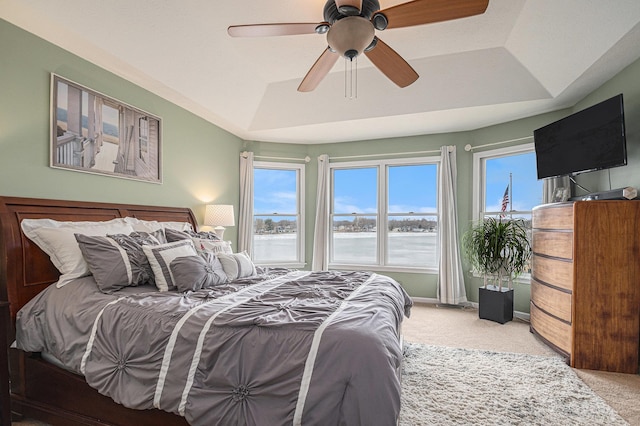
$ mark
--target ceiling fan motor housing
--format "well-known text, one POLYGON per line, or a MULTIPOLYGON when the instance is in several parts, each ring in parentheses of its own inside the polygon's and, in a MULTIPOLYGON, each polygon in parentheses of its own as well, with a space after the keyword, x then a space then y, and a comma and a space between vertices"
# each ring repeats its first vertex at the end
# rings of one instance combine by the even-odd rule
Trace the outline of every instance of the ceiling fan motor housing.
POLYGON ((324 20, 332 25, 339 20, 349 16, 358 16, 366 18, 368 21, 372 17, 374 13, 380 10, 380 5, 378 0, 362 0, 362 7, 359 15, 353 15, 349 10, 351 9, 345 9, 346 14, 341 12, 336 5, 335 0, 327 0, 323 12, 324 16, 324 20))

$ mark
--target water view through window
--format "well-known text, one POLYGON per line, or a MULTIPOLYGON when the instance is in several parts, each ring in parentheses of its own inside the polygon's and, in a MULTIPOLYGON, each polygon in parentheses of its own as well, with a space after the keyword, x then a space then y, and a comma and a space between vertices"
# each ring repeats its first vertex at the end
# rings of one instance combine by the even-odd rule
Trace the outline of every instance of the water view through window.
POLYGON ((302 256, 303 250, 300 239, 300 196, 301 168, 294 165, 282 165, 283 168, 265 167, 254 167, 254 211, 252 259, 257 263, 264 264, 277 264, 298 263, 303 261, 302 256))
POLYGON ((431 268, 437 265, 437 252, 436 248, 438 223, 436 206, 437 190, 437 164, 401 164, 381 162, 373 167, 334 168, 332 176, 333 192, 332 202, 331 263, 337 265, 352 265, 418 268, 431 268))

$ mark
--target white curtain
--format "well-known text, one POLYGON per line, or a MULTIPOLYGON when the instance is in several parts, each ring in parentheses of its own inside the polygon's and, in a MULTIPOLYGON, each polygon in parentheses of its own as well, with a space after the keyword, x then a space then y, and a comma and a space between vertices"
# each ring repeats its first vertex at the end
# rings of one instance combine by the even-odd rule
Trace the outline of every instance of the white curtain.
POLYGON ((317 201, 315 223, 313 253, 312 266, 312 270, 328 270, 329 224, 329 159, 328 155, 324 154, 318 157, 318 179, 316 203, 317 201))
POLYGON ((240 157, 240 192, 239 215, 238 244, 238 252, 247 251, 248 254, 252 252, 253 205, 254 186, 253 181, 253 166, 254 154, 251 152, 243 152, 240 157))
POLYGON ((567 191, 566 196, 570 196, 570 181, 569 177, 565 176, 564 177, 548 178, 543 180, 543 204, 561 201, 566 201, 566 199, 561 199, 560 194, 556 195, 555 193, 557 189, 562 188, 567 191))
POLYGON ((456 305, 467 302, 466 292, 460 252, 459 241, 457 235, 458 226, 456 188, 457 175, 455 146, 442 146, 441 151, 441 162, 439 170, 438 210, 439 222, 438 242, 439 254, 439 271, 437 295, 438 299, 441 303, 456 305))

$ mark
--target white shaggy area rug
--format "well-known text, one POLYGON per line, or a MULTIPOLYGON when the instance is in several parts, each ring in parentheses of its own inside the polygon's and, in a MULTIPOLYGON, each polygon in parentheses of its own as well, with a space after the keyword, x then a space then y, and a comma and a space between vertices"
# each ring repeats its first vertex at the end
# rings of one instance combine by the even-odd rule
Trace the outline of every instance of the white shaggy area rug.
POLYGON ((402 407, 400 417, 400 426, 437 425, 604 425, 629 425, 610 406, 587 386, 561 358, 452 348, 410 343, 405 343, 402 379, 402 407))

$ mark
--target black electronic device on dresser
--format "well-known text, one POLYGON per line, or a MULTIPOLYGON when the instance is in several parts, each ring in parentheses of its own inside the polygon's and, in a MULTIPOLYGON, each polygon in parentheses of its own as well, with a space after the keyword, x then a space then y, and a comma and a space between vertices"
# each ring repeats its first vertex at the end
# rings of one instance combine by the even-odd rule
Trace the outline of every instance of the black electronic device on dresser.
POLYGON ((540 128, 534 131, 534 141, 536 156, 538 179, 563 176, 571 176, 586 172, 627 165, 627 157, 623 95, 620 94, 540 128))

